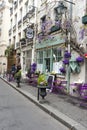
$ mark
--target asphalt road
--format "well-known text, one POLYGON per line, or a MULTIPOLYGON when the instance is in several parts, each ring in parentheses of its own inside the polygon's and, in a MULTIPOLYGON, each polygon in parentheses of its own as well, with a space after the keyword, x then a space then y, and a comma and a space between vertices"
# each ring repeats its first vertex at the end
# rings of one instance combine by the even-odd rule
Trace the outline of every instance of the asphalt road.
POLYGON ((22 95, 19 93, 14 89, 10 87, 10 86, 0 79, 0 130, 68 130, 68 128, 63 125, 59 122, 43 111, 37 106, 31 102, 22 95))

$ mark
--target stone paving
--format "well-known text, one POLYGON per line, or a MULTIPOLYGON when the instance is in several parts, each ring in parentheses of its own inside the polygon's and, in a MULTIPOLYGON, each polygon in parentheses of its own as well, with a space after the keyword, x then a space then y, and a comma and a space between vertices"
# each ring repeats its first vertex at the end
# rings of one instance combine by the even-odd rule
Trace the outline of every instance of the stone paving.
MULTIPOLYGON (((87 127, 87 108, 85 107, 80 106, 81 100, 80 100, 76 98, 71 97, 67 95, 59 94, 55 94, 48 92, 46 97, 45 98, 47 104, 50 105, 56 109, 69 117, 73 119, 84 126, 87 127)), ((33 95, 37 98, 37 88, 29 85, 28 83, 22 83, 21 85, 21 89, 25 90, 33 95)))
MULTIPOLYGON (((45 103, 59 111, 64 114, 70 118, 74 120, 82 125, 87 128, 87 108, 85 107, 81 107, 80 104, 82 101, 76 98, 71 97, 67 95, 61 94, 55 94, 48 92, 47 91, 47 96, 45 98, 46 102, 45 103)), ((37 88, 29 85, 28 83, 21 83, 21 88, 19 89, 24 90, 28 92, 37 98, 37 88)), ((14 82, 10 82, 15 85, 17 84, 14 82)))

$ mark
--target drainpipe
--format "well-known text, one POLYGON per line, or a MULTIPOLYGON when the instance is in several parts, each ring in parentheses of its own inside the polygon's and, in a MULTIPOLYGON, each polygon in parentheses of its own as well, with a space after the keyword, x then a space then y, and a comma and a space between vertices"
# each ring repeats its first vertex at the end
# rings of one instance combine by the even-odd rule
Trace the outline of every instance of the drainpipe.
POLYGON ((36 37, 37 25, 37 14, 38 10, 37 5, 37 0, 35 0, 35 4, 34 9, 35 7, 35 12, 34 21, 35 19, 34 24, 34 36, 33 43, 32 56, 32 62, 36 62, 36 53, 35 48, 36 44, 35 46, 36 42, 36 37))
MULTIPOLYGON (((70 90, 70 62, 68 66, 67 64, 67 71, 66 75, 67 83, 67 91, 69 94, 70 90)), ((70 32, 68 32, 68 41, 67 39, 68 43, 68 52, 72 51, 71 50, 70 44, 71 40, 71 29, 70 27, 70 32)), ((72 6, 73 0, 71 0, 70 3, 70 14, 69 18, 72 25, 72 10, 73 6, 72 8, 73 4, 72 6)))

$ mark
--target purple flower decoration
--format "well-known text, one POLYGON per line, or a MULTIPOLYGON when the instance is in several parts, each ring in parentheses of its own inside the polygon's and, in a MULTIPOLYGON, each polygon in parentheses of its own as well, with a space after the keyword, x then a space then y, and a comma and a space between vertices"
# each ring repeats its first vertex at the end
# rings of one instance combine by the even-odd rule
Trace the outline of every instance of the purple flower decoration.
POLYGON ((83 40, 84 39, 85 31, 85 30, 86 29, 82 28, 79 33, 80 34, 80 38, 78 39, 83 40))
POLYGON ((84 62, 84 58, 80 56, 76 58, 76 61, 79 62, 84 62))
POLYGON ((38 65, 35 63, 33 63, 32 66, 35 67, 38 65))
POLYGON ((65 67, 64 69, 63 67, 59 69, 61 71, 59 72, 66 73, 65 67))
POLYGON ((31 66, 31 71, 34 72, 36 71, 36 67, 37 67, 36 63, 33 63, 31 66))
POLYGON ((69 64, 69 60, 68 59, 64 59, 63 62, 65 64, 69 64))
POLYGON ((64 55, 65 58, 70 58, 71 56, 71 52, 70 54, 67 50, 64 55))

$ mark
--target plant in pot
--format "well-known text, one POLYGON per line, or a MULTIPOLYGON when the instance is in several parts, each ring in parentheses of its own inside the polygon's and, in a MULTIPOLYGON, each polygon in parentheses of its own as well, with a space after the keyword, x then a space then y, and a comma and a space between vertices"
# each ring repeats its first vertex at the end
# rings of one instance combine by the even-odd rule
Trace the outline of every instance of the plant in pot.
POLYGON ((42 98, 43 100, 44 98, 47 94, 46 89, 47 83, 45 75, 43 73, 39 75, 38 79, 37 83, 38 81, 38 101, 39 99, 39 94, 42 98))

